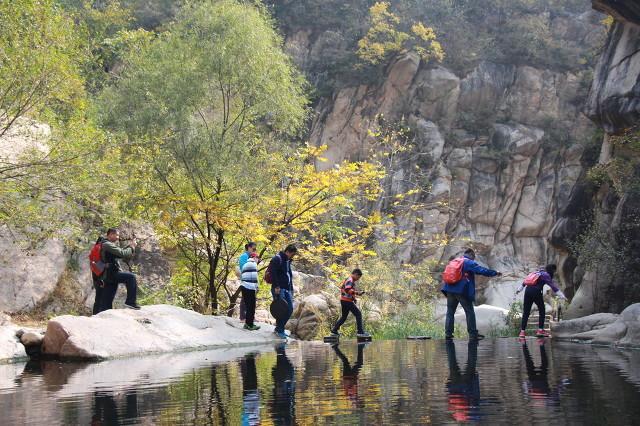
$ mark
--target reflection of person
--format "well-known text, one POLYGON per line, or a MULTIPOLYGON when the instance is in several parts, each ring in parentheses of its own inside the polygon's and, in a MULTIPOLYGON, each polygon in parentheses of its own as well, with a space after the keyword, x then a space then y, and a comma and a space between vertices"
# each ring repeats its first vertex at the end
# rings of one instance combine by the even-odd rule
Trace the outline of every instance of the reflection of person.
POLYGON ((273 397, 271 403, 271 414, 275 425, 290 425, 294 424, 295 414, 295 373, 294 368, 287 356, 285 350, 286 345, 283 343, 276 346, 276 351, 277 355, 276 362, 272 370, 273 386, 273 397))
POLYGON ((347 358, 340 350, 337 344, 332 346, 337 355, 341 360, 343 368, 342 382, 346 397, 351 401, 354 406, 362 406, 361 402, 358 397, 358 374, 363 365, 363 351, 365 344, 360 343, 358 346, 357 359, 354 365, 352 367, 347 358))
POLYGON ((525 394, 529 396, 535 403, 544 404, 544 401, 550 396, 550 389, 547 376, 548 370, 548 360, 544 344, 539 344, 540 348, 541 364, 540 368, 536 368, 526 343, 525 342, 522 346, 528 376, 528 380, 524 385, 525 394))
POLYGON ((91 425, 112 425, 138 423, 139 417, 137 398, 137 394, 134 389, 133 391, 128 391, 125 395, 125 409, 123 414, 119 414, 113 394, 109 393, 95 392, 94 397, 93 414, 92 416, 91 425))
POLYGON ((479 376, 476 369, 478 340, 470 340, 468 343, 468 358, 466 368, 463 374, 460 369, 456 357, 455 343, 451 340, 446 340, 446 346, 449 369, 449 378, 447 384, 448 404, 448 408, 451 413, 454 420, 460 422, 480 419, 479 409, 480 391, 479 376))
POLYGON ((243 390, 243 400, 242 425, 255 425, 260 424, 260 397, 257 382, 257 375, 254 354, 248 354, 246 357, 240 360, 240 368, 242 376, 243 390))

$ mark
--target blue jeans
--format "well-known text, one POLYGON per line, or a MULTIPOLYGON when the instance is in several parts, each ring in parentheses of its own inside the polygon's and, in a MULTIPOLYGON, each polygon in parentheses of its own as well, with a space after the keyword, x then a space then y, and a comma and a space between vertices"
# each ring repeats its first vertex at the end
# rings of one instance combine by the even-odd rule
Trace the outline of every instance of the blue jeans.
POLYGON ((279 297, 287 302, 288 306, 288 313, 285 319, 280 320, 276 320, 276 324, 275 331, 280 333, 284 333, 286 323, 287 323, 293 312, 293 302, 291 292, 288 290, 280 288, 279 296, 275 294, 274 288, 272 288, 271 291, 274 300, 279 297))
POLYGON ((445 335, 448 337, 452 337, 454 332, 454 317, 458 304, 462 305, 466 315, 467 326, 467 330, 470 337, 477 336, 479 331, 476 328, 476 322, 475 313, 472 301, 467 297, 461 294, 447 292, 447 309, 445 325, 445 335))

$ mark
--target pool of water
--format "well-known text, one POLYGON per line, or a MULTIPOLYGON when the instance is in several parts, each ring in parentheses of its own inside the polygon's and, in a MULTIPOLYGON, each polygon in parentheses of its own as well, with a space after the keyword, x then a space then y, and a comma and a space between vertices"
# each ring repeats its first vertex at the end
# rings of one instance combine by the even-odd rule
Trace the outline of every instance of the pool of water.
POLYGON ((231 424, 441 424, 465 422, 492 424, 638 424, 640 420, 640 351, 626 352, 569 343, 529 340, 524 344, 515 339, 495 339, 473 344, 466 341, 379 341, 364 345, 348 340, 337 346, 313 342, 300 342, 284 345, 160 355, 87 364, 52 362, 0 365, 0 425, 25 424, 231 424))

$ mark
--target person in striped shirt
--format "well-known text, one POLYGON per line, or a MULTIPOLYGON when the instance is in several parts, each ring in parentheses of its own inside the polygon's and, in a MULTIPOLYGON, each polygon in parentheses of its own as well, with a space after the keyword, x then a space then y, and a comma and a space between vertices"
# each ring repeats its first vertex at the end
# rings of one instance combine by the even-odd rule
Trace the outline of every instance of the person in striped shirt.
POLYGON ((332 336, 338 337, 340 328, 346 320, 350 311, 355 316, 357 327, 357 337, 369 337, 370 335, 364 331, 363 326, 362 315, 356 304, 356 296, 364 294, 364 291, 358 291, 356 288, 356 282, 359 281, 363 274, 360 269, 354 269, 351 274, 351 276, 344 281, 341 287, 341 309, 342 313, 340 318, 331 331, 332 336))
POLYGON ((246 310, 245 323, 244 328, 251 331, 260 329, 260 326, 255 325, 254 321, 256 305, 256 296, 258 288, 258 268, 257 266, 259 259, 256 252, 251 252, 248 257, 248 260, 243 264, 241 272, 241 286, 242 298, 244 301, 246 310))

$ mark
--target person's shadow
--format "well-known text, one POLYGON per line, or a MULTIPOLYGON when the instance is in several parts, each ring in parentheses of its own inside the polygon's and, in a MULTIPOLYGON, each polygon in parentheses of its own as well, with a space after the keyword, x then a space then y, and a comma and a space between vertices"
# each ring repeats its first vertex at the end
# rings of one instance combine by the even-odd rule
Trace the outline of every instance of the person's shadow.
POLYGON ((528 377, 528 381, 524 385, 526 395, 536 404, 544 404, 551 394, 551 390, 548 381, 548 359, 544 344, 539 345, 540 350, 541 364, 538 369, 535 365, 533 359, 525 342, 522 347, 528 377))
POLYGON ((363 351, 366 344, 360 343, 357 350, 357 358, 355 363, 351 365, 348 359, 340 349, 338 344, 332 346, 332 347, 336 354, 340 359, 343 367, 342 382, 346 397, 351 401, 354 406, 362 408, 363 404, 359 397, 358 388, 358 375, 364 363, 363 355, 363 351))
POLYGON ((276 363, 272 369, 273 387, 273 397, 271 401, 271 414, 274 424, 279 425, 290 425, 294 424, 295 414, 295 371, 285 352, 286 344, 282 343, 276 346, 276 363))
POLYGON ((462 422, 480 420, 480 414, 479 410, 480 392, 479 376, 476 370, 478 341, 472 339, 468 343, 468 357, 466 367, 463 372, 460 368, 456 356, 456 349, 453 340, 446 340, 446 347, 449 369, 449 378, 447 382, 448 409, 455 421, 462 422))

